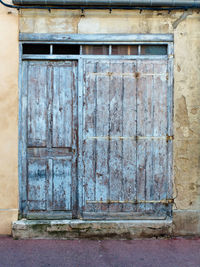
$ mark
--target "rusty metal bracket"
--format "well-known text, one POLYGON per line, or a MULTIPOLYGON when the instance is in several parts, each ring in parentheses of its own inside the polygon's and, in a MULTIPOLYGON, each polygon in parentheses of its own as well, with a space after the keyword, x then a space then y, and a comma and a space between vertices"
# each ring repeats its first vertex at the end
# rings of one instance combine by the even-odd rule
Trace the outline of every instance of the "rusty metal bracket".
POLYGON ((174 140, 174 136, 170 136, 168 135, 167 134, 166 139, 167 142, 171 140, 174 140))
POLYGON ((140 73, 139 72, 135 72, 135 77, 137 80, 140 76, 140 73))
POLYGON ((174 199, 163 199, 161 200, 123 200, 125 201, 115 200, 99 201, 91 201, 87 200, 86 203, 87 204, 163 204, 165 205, 174 204, 174 199))
POLYGON ((168 142, 170 140, 174 140, 174 136, 171 136, 168 135, 164 136, 93 136, 86 138, 89 139, 106 140, 126 140, 131 139, 136 141, 141 140, 147 140, 149 139, 154 140, 158 140, 162 139, 167 141, 168 142))
POLYGON ((169 140, 174 140, 174 136, 171 136, 167 135, 165 136, 136 136, 136 141, 146 139, 150 139, 154 140, 158 139, 158 140, 162 139, 166 140, 167 143, 169 140))

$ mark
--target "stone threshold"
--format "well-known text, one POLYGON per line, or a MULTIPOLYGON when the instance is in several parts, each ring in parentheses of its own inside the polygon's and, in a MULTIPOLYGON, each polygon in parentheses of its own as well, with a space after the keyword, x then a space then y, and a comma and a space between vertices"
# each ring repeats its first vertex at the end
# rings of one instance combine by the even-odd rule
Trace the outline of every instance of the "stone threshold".
POLYGON ((172 237, 172 219, 162 220, 124 220, 100 221, 68 220, 23 220, 14 221, 12 224, 12 235, 14 239, 71 239, 69 240, 86 238, 93 239, 130 239, 149 238, 168 237, 172 237))

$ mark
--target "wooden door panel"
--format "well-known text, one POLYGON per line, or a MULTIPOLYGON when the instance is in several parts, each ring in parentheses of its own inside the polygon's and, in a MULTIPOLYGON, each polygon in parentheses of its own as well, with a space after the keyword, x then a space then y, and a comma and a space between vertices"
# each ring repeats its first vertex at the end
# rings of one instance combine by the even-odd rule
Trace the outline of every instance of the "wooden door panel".
POLYGON ((24 210, 24 214, 30 216, 40 216, 37 218, 45 218, 54 216, 60 216, 64 218, 64 212, 69 219, 69 211, 72 214, 73 201, 72 196, 72 188, 76 182, 76 170, 71 170, 76 167, 76 135, 77 111, 76 107, 77 89, 77 63, 73 61, 61 61, 57 62, 45 61, 31 61, 25 64, 27 67, 27 74, 26 78, 27 84, 27 119, 26 124, 27 130, 26 151, 27 167, 26 180, 27 202, 24 210))
POLYGON ((48 165, 47 160, 43 160, 35 159, 33 160, 28 160, 28 186, 27 190, 28 194, 28 207, 29 211, 46 210, 47 206, 47 200, 48 180, 48 165))
MULTIPOLYGON (((137 199, 158 200, 167 198, 167 191, 166 187, 167 181, 167 172, 166 168, 167 164, 167 145, 166 138, 168 130, 167 107, 167 61, 159 60, 160 61, 148 60, 138 60, 138 71, 139 75, 138 79, 137 96, 137 134, 138 138, 137 155, 137 199)), ((139 204, 136 210, 140 211, 145 210, 149 212, 165 212, 165 206, 158 204, 147 204, 139 204)))
POLYGON ((73 62, 67 63, 58 63, 53 66, 53 104, 52 102, 53 107, 52 130, 53 135, 52 146, 55 147, 72 147, 72 132, 73 128, 72 125, 73 111, 72 113, 73 105, 73 92, 72 88, 74 87, 73 62))
MULTIPOLYGON (((99 61, 96 65, 96 91, 95 95, 96 99, 95 110, 95 116, 96 118, 94 127, 95 131, 95 136, 98 137, 94 139, 95 144, 95 148, 94 161, 96 162, 95 179, 95 194, 93 199, 95 199, 98 201, 104 201, 108 199, 109 193, 109 166, 108 162, 109 154, 109 146, 107 140, 103 137, 107 137, 109 134, 109 78, 108 74, 106 77, 105 73, 109 72, 109 65, 104 62, 99 61)), ((107 210, 107 205, 102 205, 96 204, 95 209, 97 212, 100 208, 105 211, 107 210)))
POLYGON ((47 120, 48 94, 47 96, 48 67, 47 64, 43 63, 39 64, 36 62, 33 63, 31 61, 28 66, 28 87, 27 85, 28 90, 27 95, 28 93, 28 138, 27 142, 29 147, 46 147, 47 143, 47 127, 48 129, 47 120))
POLYGON ((72 187, 71 189, 72 183, 71 162, 71 161, 61 159, 63 160, 54 160, 53 163, 53 172, 52 176, 53 182, 52 180, 53 192, 53 198, 52 196, 53 201, 52 202, 53 210, 70 210, 72 209, 71 200, 72 195, 71 193, 72 187))
POLYGON ((167 144, 168 122, 168 101, 167 60, 91 60, 87 59, 84 65, 84 95, 83 118, 83 195, 83 217, 104 218, 130 218, 136 216, 166 216, 166 205, 155 203, 149 203, 149 201, 159 201, 167 198, 168 190, 168 157, 168 142, 167 144))
MULTIPOLYGON (((87 61, 85 64, 85 87, 84 110, 84 126, 83 124, 84 134, 83 157, 84 165, 88 167, 84 169, 84 200, 85 204, 83 208, 86 216, 86 212, 92 213, 105 212, 109 214, 124 211, 133 210, 133 205, 117 203, 118 200, 122 201, 125 199, 133 199, 135 192, 135 187, 132 182, 135 178, 134 171, 135 153, 132 152, 135 150, 135 141, 133 137, 135 136, 135 106, 136 96, 135 98, 136 87, 135 78, 133 74, 136 65, 135 62, 110 61, 106 60, 94 61, 87 61), (115 200, 116 203, 107 204, 107 200, 115 200), (132 120, 125 120, 126 117, 132 120), (89 149, 93 147, 92 151, 89 149)), ((100 215, 96 214, 95 218, 100 215)))
MULTIPOLYGON (((109 142, 109 160, 110 190, 109 195, 111 200, 123 200, 123 173, 122 167, 123 169, 122 160, 122 140, 120 140, 120 137, 123 136, 122 129, 123 109, 122 111, 123 105, 123 80, 122 76, 123 70, 123 65, 119 62, 111 61, 110 66, 111 75, 110 78, 110 89, 109 94, 110 98, 109 115, 109 135, 114 138, 109 142)), ((109 205, 110 212, 114 212, 122 210, 122 204, 114 203, 109 205)))

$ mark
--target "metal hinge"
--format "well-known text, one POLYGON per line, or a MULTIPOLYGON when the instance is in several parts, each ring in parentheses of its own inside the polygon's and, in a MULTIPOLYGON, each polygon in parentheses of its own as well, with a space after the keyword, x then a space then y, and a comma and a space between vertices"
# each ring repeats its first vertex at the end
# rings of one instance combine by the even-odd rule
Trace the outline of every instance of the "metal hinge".
POLYGON ((167 142, 171 140, 174 140, 174 136, 170 136, 168 135, 167 134, 166 139, 167 142))

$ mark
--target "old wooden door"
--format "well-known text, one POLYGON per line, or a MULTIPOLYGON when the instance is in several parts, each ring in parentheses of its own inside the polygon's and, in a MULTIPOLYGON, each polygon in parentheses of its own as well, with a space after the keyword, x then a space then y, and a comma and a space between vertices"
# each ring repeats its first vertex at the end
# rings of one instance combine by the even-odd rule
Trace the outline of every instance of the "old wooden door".
POLYGON ((171 161, 172 143, 171 139, 172 129, 171 99, 168 92, 168 59, 153 59, 124 60, 100 59, 85 59, 84 66, 83 139, 82 159, 83 163, 82 171, 83 185, 82 206, 84 218, 113 218, 117 219, 124 218, 146 218, 165 217, 170 214, 171 207, 166 201, 171 195, 171 161))
POLYGON ((62 218, 71 217, 76 214, 76 178, 77 124, 77 61, 33 61, 23 61, 23 89, 21 98, 22 128, 21 128, 23 139, 21 143, 23 153, 20 160, 23 162, 21 172, 22 179, 21 194, 21 209, 24 215, 31 218, 62 218))

